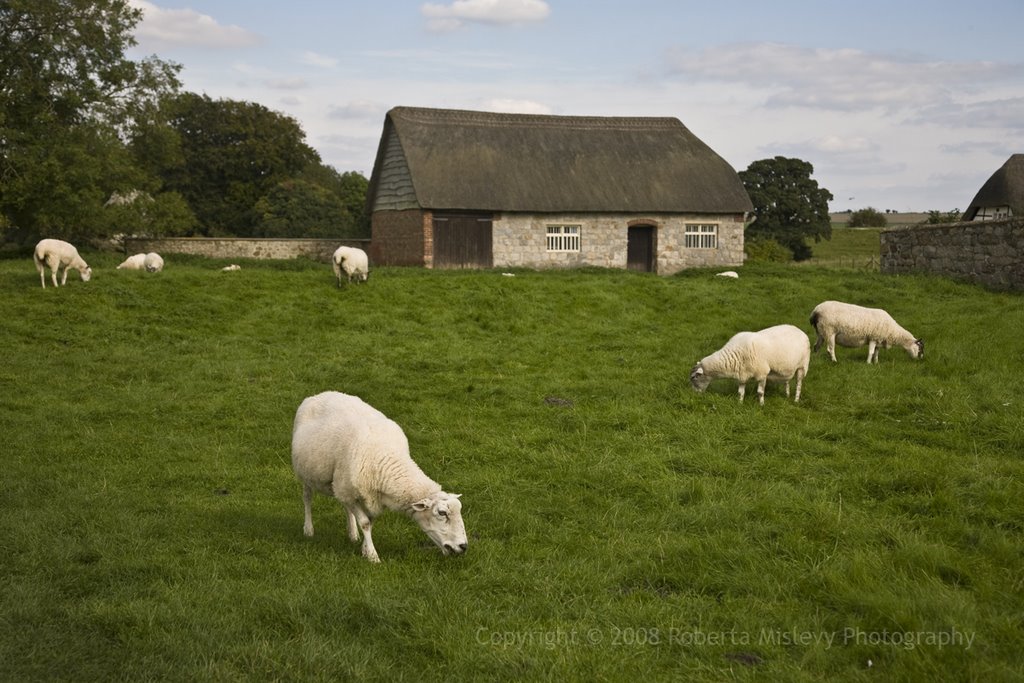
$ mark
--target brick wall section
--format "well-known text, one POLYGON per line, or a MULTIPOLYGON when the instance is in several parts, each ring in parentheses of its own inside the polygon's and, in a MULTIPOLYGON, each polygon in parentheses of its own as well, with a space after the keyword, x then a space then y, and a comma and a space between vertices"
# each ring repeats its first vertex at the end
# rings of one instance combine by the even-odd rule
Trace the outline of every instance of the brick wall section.
POLYGON ((340 246, 351 246, 368 250, 370 239, 333 239, 207 238, 196 237, 182 238, 147 238, 129 237, 124 240, 126 254, 156 252, 164 255, 173 253, 196 255, 213 258, 290 259, 300 257, 306 257, 326 263, 330 261, 334 251, 340 246))
POLYGON ((710 216, 704 215, 658 214, 639 216, 632 214, 601 214, 501 214, 495 216, 493 227, 493 251, 495 268, 520 266, 534 268, 595 266, 614 268, 627 268, 627 232, 629 226, 650 225, 655 226, 655 269, 658 274, 670 275, 686 268, 705 267, 741 266, 743 262, 743 214, 710 216), (546 245, 547 225, 566 224, 581 225, 580 252, 548 252, 546 245), (694 249, 684 247, 685 225, 691 223, 714 224, 718 226, 718 249, 694 249))
POLYGON ((422 210, 378 210, 372 214, 372 242, 370 254, 372 261, 381 265, 397 265, 420 266, 428 265, 432 260, 432 239, 428 245, 427 237, 432 235, 430 213, 422 210), (429 252, 430 260, 426 259, 429 252))
POLYGON ((922 272, 971 281, 995 289, 1024 290, 1024 216, 1005 220, 916 226, 882 231, 881 236, 881 272, 891 274, 922 272))

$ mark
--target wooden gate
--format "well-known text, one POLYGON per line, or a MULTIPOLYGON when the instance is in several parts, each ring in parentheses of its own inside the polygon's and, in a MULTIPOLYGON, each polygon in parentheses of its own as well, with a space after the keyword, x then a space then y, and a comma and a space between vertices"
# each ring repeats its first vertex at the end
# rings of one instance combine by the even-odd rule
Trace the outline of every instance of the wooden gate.
POLYGON ((462 268, 491 268, 493 264, 492 216, 488 214, 435 214, 433 218, 433 264, 435 268, 455 269, 462 268))
POLYGON ((654 236, 655 232, 653 226, 633 226, 628 228, 627 237, 627 269, 651 273, 654 269, 654 236))

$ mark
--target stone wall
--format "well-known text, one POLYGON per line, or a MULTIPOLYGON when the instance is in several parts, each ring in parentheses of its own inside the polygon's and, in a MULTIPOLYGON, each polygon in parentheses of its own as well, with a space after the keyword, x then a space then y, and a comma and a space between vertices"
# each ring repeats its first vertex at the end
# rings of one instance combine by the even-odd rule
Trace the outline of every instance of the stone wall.
POLYGON ((629 226, 654 225, 655 271, 660 274, 670 275, 684 269, 696 267, 740 266, 743 262, 743 215, 710 216, 702 215, 656 214, 641 217, 634 214, 506 214, 496 215, 493 225, 493 254, 495 267, 523 267, 536 268, 593 266, 613 268, 627 268, 627 235, 629 226), (580 225, 580 252, 548 252, 546 240, 547 226, 559 224, 580 225), (718 225, 718 247, 714 249, 697 249, 684 247, 685 225, 689 223, 713 223, 718 225))
POLYGON ((301 256, 328 263, 338 246, 351 246, 369 250, 370 240, 365 239, 243 238, 207 238, 199 237, 177 238, 149 238, 129 237, 124 240, 126 254, 155 252, 165 255, 171 253, 196 255, 213 258, 291 259, 301 256))
POLYGON ((891 274, 920 272, 941 275, 974 282, 995 289, 1024 289, 1024 216, 1004 220, 915 226, 882 231, 881 236, 881 272, 891 274))

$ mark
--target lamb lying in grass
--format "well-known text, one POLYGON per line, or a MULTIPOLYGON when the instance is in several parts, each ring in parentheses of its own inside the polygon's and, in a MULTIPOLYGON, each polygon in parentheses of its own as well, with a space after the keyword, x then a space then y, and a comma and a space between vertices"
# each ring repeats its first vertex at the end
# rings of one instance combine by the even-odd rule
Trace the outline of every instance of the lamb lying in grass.
POLYGON ((868 363, 877 362, 879 349, 883 347, 896 346, 904 348, 912 358, 924 358, 924 342, 902 327, 883 309, 871 308, 835 301, 824 301, 814 308, 809 319, 817 334, 814 351, 818 352, 824 340, 827 344, 827 351, 832 361, 836 363, 835 346, 837 342, 843 347, 856 348, 868 344, 868 363))
POLYGON ((88 282, 91 278, 92 270, 80 256, 76 248, 71 244, 65 241, 54 239, 43 239, 36 245, 33 255, 35 265, 40 275, 42 286, 45 290, 45 268, 50 267, 53 286, 57 287, 57 273, 59 268, 64 268, 60 285, 66 285, 68 270, 77 269, 83 282, 88 282))
POLYGON ((335 392, 325 392, 307 398, 300 404, 295 417, 292 442, 292 462, 294 472, 303 485, 304 531, 306 536, 313 536, 311 505, 315 492, 335 497, 347 509, 349 538, 356 543, 362 530, 362 555, 372 562, 380 561, 372 541, 371 532, 374 519, 386 509, 403 512, 414 520, 445 555, 465 553, 467 538, 461 514, 459 495, 444 492, 439 484, 427 477, 410 457, 407 440, 400 426, 357 397, 335 392))
POLYGON ((143 270, 145 266, 146 253, 139 253, 127 258, 127 259, 117 266, 117 269, 138 270, 143 270))
POLYGON ((147 272, 152 273, 161 272, 164 266, 164 260, 158 253, 150 252, 145 255, 144 260, 144 268, 147 272))
POLYGON ((732 378, 739 382, 738 390, 740 401, 744 400, 746 383, 752 379, 756 379, 759 403, 763 406, 766 380, 784 381, 787 399, 790 394, 789 380, 796 376, 795 402, 799 401, 803 379, 808 371, 810 354, 810 344, 807 335, 797 327, 790 325, 779 325, 756 332, 738 332, 719 350, 701 360, 692 370, 690 376, 691 384, 696 391, 703 392, 715 378, 732 378))

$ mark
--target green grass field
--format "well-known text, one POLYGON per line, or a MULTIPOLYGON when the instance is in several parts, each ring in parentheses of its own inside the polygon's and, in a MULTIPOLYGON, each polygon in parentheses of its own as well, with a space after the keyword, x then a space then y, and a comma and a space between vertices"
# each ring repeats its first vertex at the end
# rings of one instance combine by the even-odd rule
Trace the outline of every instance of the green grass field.
POLYGON ((0 259, 0 433, 3 449, 0 507, 0 680, 39 680, 697 680, 1018 681, 1024 668, 1024 419, 1018 379, 1024 362, 1022 298, 930 277, 887 277, 858 270, 748 265, 734 281, 696 270, 671 277, 602 270, 514 273, 376 269, 367 285, 337 290, 329 267, 309 262, 244 262, 241 272, 220 273, 222 262, 169 255, 162 274, 116 271, 117 255, 87 254, 94 280, 43 290, 29 258, 0 259), (462 493, 470 547, 465 557, 444 558, 411 521, 387 512, 373 528, 381 565, 367 563, 346 537, 344 509, 324 496, 313 505, 317 536, 303 537, 301 491, 290 470, 290 423, 302 398, 329 388, 359 395, 404 426, 417 462, 447 490, 462 493), (764 406, 737 401, 735 383, 721 381, 699 395, 687 385, 690 367, 737 331, 788 322, 807 330, 812 306, 830 297, 885 308, 928 344, 923 362, 890 348, 870 367, 864 350, 838 349, 839 364, 815 354, 799 405, 770 385, 764 406))
POLYGON ((796 265, 802 266, 808 265, 874 271, 879 271, 880 245, 880 228, 848 228, 833 224, 832 236, 830 240, 810 243, 813 255, 811 259, 796 265))

